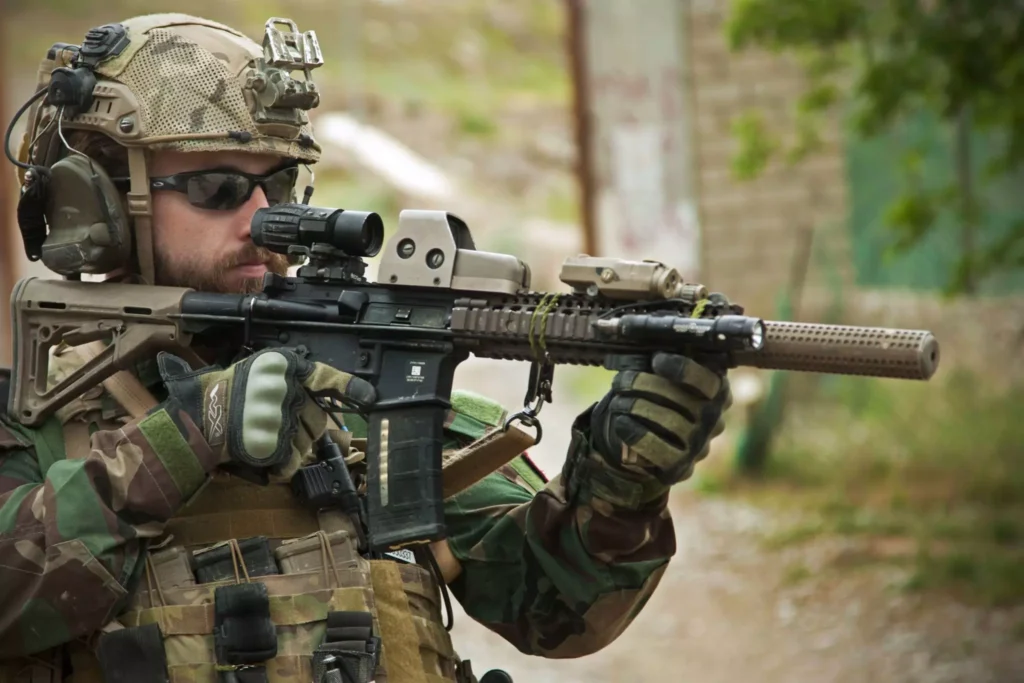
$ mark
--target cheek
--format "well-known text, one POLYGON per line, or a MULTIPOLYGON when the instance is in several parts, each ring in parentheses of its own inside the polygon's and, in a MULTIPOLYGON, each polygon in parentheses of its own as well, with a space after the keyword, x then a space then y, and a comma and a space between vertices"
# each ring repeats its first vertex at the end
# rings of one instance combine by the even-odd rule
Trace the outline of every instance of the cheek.
POLYGON ((153 228, 155 245, 162 257, 177 261, 183 259, 199 259, 219 253, 224 248, 216 238, 219 233, 214 227, 208 214, 190 205, 184 197, 175 193, 156 193, 153 197, 153 228))

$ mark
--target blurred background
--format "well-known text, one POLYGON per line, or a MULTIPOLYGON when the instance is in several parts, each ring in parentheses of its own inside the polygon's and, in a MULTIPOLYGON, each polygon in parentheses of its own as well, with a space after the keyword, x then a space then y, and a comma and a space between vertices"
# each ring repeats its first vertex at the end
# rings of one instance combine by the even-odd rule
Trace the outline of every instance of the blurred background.
MULTIPOLYGON (((561 259, 579 253, 661 260, 764 318, 931 329, 943 344, 940 370, 929 383, 792 375, 739 369, 731 374, 736 402, 710 459, 672 496, 678 551, 656 594, 630 628, 605 650, 580 660, 552 661, 526 657, 457 611, 454 641, 478 672, 503 667, 518 681, 692 681, 696 682, 1023 681, 1024 669, 1024 194, 1019 161, 1024 149, 1024 8, 1010 1, 784 0, 223 0, 218 2, 4 0, 2 107, 5 125, 34 89, 37 64, 54 41, 79 43, 88 28, 150 11, 185 11, 228 23, 260 41, 267 17, 286 17, 317 33, 327 63, 313 74, 324 96, 313 120, 326 155, 315 169, 315 204, 379 212, 392 228, 402 208, 445 208, 469 222, 479 248, 516 254, 531 264, 535 289, 558 289, 561 259)), ((571 418, 604 393, 611 375, 602 369, 559 368, 553 403, 543 409, 545 436, 533 455, 550 476, 562 467, 571 418)), ((471 359, 461 367, 455 383, 519 407, 527 386, 525 365, 471 359)), ((0 205, 7 224, 0 234, 0 301, 19 277, 52 275, 25 262, 16 229, 14 168, 10 168, 0 205)), ((9 321, 0 319, 0 365, 10 364, 9 321)))

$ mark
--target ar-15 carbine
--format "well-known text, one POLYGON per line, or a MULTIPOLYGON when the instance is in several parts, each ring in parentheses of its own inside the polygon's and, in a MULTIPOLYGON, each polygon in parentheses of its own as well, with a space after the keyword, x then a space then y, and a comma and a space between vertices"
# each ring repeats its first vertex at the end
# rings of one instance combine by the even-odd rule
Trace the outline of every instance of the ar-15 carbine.
POLYGON ((738 366, 912 379, 930 379, 939 362, 938 342, 926 331, 766 321, 743 315, 743 309, 695 284, 686 284, 675 270, 657 262, 579 256, 565 260, 559 279, 573 289, 568 293, 530 292, 530 268, 512 255, 476 251, 469 229, 460 219, 441 211, 404 211, 380 261, 377 284, 366 280, 364 258, 378 255, 383 242, 384 226, 378 214, 286 204, 258 210, 250 230, 255 244, 305 260, 294 278, 267 274, 262 292, 254 295, 202 293, 180 288, 28 279, 20 281, 11 297, 16 345, 9 414, 15 421, 34 426, 71 399, 115 373, 162 349, 188 356, 192 341, 218 336, 249 352, 271 346, 306 347, 308 357, 366 379, 376 386, 379 400, 367 413, 368 512, 371 549, 386 550, 443 538, 442 487, 442 430, 457 365, 469 356, 531 361, 531 378, 523 410, 509 419, 540 429, 536 416, 545 401, 550 401, 554 364, 574 364, 645 368, 657 350, 686 354, 725 368, 738 366), (73 346, 98 340, 109 342, 98 356, 55 386, 47 387, 49 348, 62 342, 73 346))

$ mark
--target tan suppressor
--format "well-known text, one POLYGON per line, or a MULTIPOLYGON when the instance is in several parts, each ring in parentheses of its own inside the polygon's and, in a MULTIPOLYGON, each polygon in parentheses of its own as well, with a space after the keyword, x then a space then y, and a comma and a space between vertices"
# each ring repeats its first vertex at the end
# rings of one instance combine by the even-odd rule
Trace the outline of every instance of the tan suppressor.
POLYGON ((933 375, 939 363, 939 343, 929 331, 792 322, 766 321, 766 337, 764 347, 758 351, 743 351, 736 354, 737 364, 767 369, 772 369, 925 380, 933 375))

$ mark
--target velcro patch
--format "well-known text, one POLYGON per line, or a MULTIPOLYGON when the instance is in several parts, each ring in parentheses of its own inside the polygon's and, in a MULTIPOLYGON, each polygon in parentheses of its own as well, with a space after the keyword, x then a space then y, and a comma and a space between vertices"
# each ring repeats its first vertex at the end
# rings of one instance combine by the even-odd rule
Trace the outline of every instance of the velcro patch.
POLYGON ((510 463, 511 467, 515 470, 516 474, 536 493, 545 487, 549 480, 544 473, 529 456, 525 451, 510 463))

